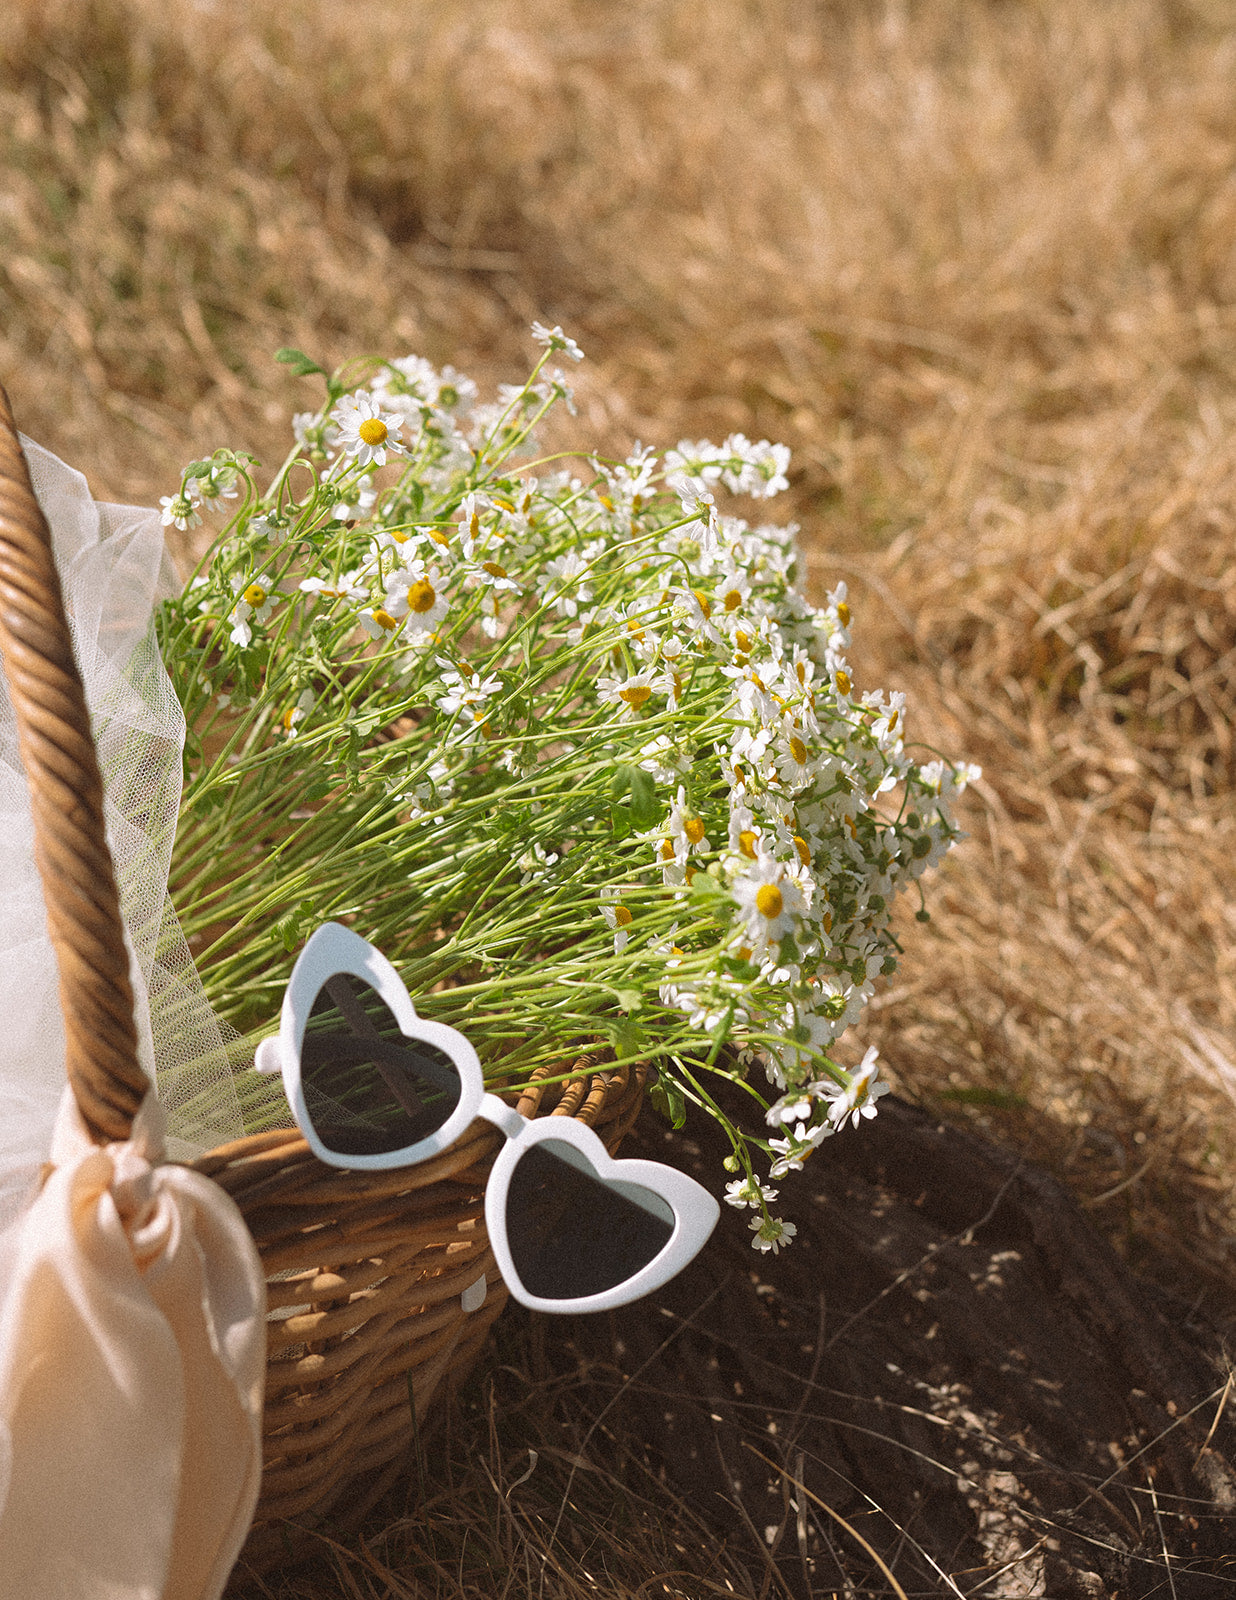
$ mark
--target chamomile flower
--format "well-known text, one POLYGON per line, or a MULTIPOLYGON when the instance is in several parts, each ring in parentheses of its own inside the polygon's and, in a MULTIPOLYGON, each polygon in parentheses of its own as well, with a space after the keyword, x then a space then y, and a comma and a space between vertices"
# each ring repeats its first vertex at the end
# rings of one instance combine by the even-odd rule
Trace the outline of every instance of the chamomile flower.
POLYGON ((629 908, 620 902, 611 904, 601 904, 601 912, 607 924, 614 934, 613 942, 614 954, 621 955, 629 944, 632 914, 629 908))
POLYGON ((672 618, 684 638, 698 645, 702 643, 717 644, 720 640, 720 634, 713 618, 713 602, 708 592, 702 588, 675 589, 672 593, 672 618))
POLYGON ((660 686, 656 673, 642 672, 621 678, 603 677, 597 680, 597 693, 600 700, 616 704, 630 719, 639 716, 660 686))
POLYGON ((755 498, 770 498, 788 487, 787 471, 790 459, 790 449, 782 444, 773 444, 765 439, 754 445, 739 432, 728 437, 723 448, 727 458, 722 474, 723 480, 732 493, 749 495, 755 498))
POLYGON ((753 1175, 745 1178, 737 1179, 726 1185, 725 1202, 737 1208, 756 1207, 769 1204, 777 1199, 779 1191, 766 1186, 753 1175))
POLYGON ((878 1080, 878 1049, 873 1046, 868 1048, 858 1069, 852 1076, 849 1086, 840 1092, 830 1105, 829 1114, 833 1126, 840 1129, 849 1118, 853 1127, 858 1127, 861 1119, 875 1117, 878 1099, 889 1092, 889 1085, 878 1080))
POLYGON ((371 473, 366 473, 355 484, 351 499, 337 502, 332 509, 334 519, 341 522, 352 522, 361 520, 371 511, 378 498, 371 473))
POLYGON ((799 1171, 824 1140, 836 1131, 830 1123, 824 1122, 808 1128, 801 1124, 782 1138, 773 1138, 768 1141, 770 1151, 775 1152, 775 1158, 770 1165, 769 1174, 772 1179, 779 1179, 794 1171, 799 1171))
POLYGON ((752 1217, 750 1224, 754 1234, 751 1245, 760 1252, 777 1254, 782 1247, 790 1242, 796 1235, 797 1229, 795 1224, 773 1217, 752 1217))
POLYGON ((798 730, 792 726, 779 730, 775 745, 776 751, 777 772, 782 782, 790 792, 795 793, 809 785, 813 780, 815 773, 811 751, 798 730))
POLYGON ((437 567, 415 560, 411 566, 398 569, 388 582, 382 609, 398 620, 406 618, 406 632, 411 635, 433 633, 447 615, 449 608, 449 596, 443 576, 437 567))
POLYGON ((358 614, 358 622, 373 641, 380 642, 386 640, 399 631, 400 621, 389 613, 384 606, 362 608, 358 614))
POLYGON ((292 419, 293 433, 303 452, 312 460, 321 460, 336 447, 339 437, 339 428, 332 419, 313 412, 295 414, 292 419))
POLYGON ((404 448, 398 439, 403 419, 393 411, 383 412, 377 398, 365 393, 344 395, 331 412, 331 419, 338 430, 337 443, 345 455, 361 468, 380 467, 386 465, 387 453, 404 454, 404 448))
POLYGON ((550 560, 544 568, 540 588, 547 601, 551 602, 559 618, 576 618, 579 614, 580 606, 593 599, 593 590, 587 578, 588 563, 580 551, 573 549, 550 560))
POLYGON ((576 342, 564 333, 561 327, 556 325, 551 330, 534 321, 531 326, 532 335, 535 341, 550 351, 561 352, 574 361, 579 362, 584 359, 584 354, 576 342))
POLYGON ((370 389, 390 409, 412 418, 425 410, 453 412, 461 416, 466 414, 477 396, 477 385, 450 365, 439 371, 423 357, 411 355, 387 362, 370 383, 370 389))
POLYGON ((704 821, 687 802, 684 786, 679 785, 676 798, 671 807, 668 822, 667 842, 671 843, 675 859, 679 865, 684 865, 690 852, 707 853, 712 848, 706 833, 704 821))
POLYGON ((638 765, 651 774, 657 783, 669 786, 691 769, 691 752, 674 742, 667 735, 659 735, 642 747, 638 753, 638 765))
POLYGON ((435 660, 443 669, 441 683, 436 692, 436 702, 440 710, 449 717, 462 713, 470 713, 473 720, 479 720, 487 710, 491 697, 501 689, 501 679, 494 675, 484 676, 479 672, 464 666, 457 668, 439 656, 435 660))
POLYGON ((765 854, 759 854, 754 861, 742 863, 745 868, 731 881, 730 890, 739 911, 739 924, 752 951, 759 953, 794 930, 797 921, 807 910, 803 892, 784 864, 765 854))
POLYGON ((301 581, 298 588, 304 593, 317 595, 324 599, 344 599, 353 605, 367 598, 369 588, 362 580, 361 569, 357 568, 344 573, 337 579, 328 579, 312 576, 301 581))
POLYGON ((182 532, 200 524, 201 518, 198 512, 199 497, 198 480, 189 480, 176 495, 160 497, 161 519, 163 527, 174 526, 182 532))
POLYGON ((273 592, 270 579, 264 573, 247 581, 235 579, 234 590, 239 596, 229 618, 233 625, 230 635, 232 642, 245 649, 252 640, 252 622, 264 624, 269 618, 277 601, 277 595, 273 592))
POLYGON ((298 725, 303 722, 315 704, 315 697, 312 689, 306 687, 293 705, 287 708, 279 720, 279 730, 289 738, 295 737, 298 725))
POLYGON ((720 618, 732 618, 742 615, 750 600, 751 594, 751 582, 745 571, 727 560, 714 588, 714 607, 720 618))
POLYGON ((217 512, 223 508, 225 501, 237 498, 239 490, 239 474, 234 466, 229 463, 215 464, 206 477, 194 480, 202 507, 212 512, 217 512))
POLYGON ((559 852, 548 852, 540 842, 535 842, 521 854, 516 863, 521 873, 521 887, 548 881, 551 869, 561 858, 559 852))

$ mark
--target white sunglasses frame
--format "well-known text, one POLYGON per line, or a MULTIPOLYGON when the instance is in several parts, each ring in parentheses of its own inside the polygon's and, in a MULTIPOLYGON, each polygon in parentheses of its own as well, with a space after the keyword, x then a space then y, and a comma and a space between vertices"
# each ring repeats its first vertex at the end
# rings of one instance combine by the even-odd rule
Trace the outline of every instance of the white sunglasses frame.
POLYGON ((690 1176, 656 1161, 612 1158, 596 1132, 573 1117, 547 1117, 529 1121, 484 1087, 482 1070, 474 1048, 458 1030, 420 1017, 402 980, 387 958, 352 930, 329 921, 315 930, 295 962, 282 1004, 279 1034, 260 1041, 254 1067, 265 1075, 281 1074, 289 1106, 312 1152, 326 1164, 351 1170, 374 1171, 416 1165, 446 1150, 480 1117, 498 1127, 507 1140, 495 1161, 486 1187, 485 1210, 489 1239, 500 1273, 512 1295, 529 1309, 561 1314, 601 1311, 627 1304, 666 1283, 696 1255, 715 1227, 720 1210, 716 1199, 690 1176), (368 983, 388 1007, 405 1037, 431 1044, 449 1056, 460 1075, 460 1101, 440 1128, 409 1146, 391 1152, 342 1156, 324 1147, 308 1113, 301 1076, 301 1049, 311 1008, 328 978, 345 973, 368 983), (506 1199, 513 1172, 522 1154, 541 1141, 565 1145, 583 1161, 563 1155, 571 1165, 585 1168, 639 1204, 630 1188, 646 1190, 666 1203, 674 1215, 671 1236, 658 1254, 628 1280, 597 1294, 558 1300, 539 1296, 526 1289, 514 1264, 507 1237, 506 1199))

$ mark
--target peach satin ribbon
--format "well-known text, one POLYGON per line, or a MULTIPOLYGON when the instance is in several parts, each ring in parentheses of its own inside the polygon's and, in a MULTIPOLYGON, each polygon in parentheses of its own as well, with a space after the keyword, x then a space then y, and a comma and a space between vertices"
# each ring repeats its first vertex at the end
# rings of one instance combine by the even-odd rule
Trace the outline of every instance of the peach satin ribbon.
POLYGON ((127 1143, 98 1147, 90 1143, 67 1089, 52 1142, 53 1171, 11 1239, 9 1284, 0 1313, 0 1600, 218 1600, 252 1519, 259 1489, 265 1345, 265 1282, 257 1251, 234 1202, 208 1179, 183 1167, 163 1166, 162 1111, 148 1094, 127 1143))

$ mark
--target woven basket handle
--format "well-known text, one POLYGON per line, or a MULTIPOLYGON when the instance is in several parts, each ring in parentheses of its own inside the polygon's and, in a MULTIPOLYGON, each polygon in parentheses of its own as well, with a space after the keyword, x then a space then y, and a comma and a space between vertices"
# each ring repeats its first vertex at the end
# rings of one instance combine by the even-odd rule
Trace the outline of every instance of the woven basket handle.
POLYGON ((67 1048, 67 1075, 84 1120, 97 1143, 126 1139, 149 1083, 138 1061, 133 999, 116 882, 104 831, 102 786, 82 683, 73 653, 48 526, 36 500, 7 397, 0 386, 0 647, 30 793, 36 861, 43 881, 50 935, 57 960, 67 1048))

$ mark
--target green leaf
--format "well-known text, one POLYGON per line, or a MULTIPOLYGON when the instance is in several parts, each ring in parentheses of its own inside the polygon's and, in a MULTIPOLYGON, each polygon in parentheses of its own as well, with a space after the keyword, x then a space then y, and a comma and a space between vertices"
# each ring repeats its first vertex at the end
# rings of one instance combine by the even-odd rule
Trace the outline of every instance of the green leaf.
POLYGON ((622 764, 615 767, 610 783, 611 807, 611 820, 616 837, 623 838, 638 830, 646 830, 656 825, 663 812, 656 795, 656 788, 651 775, 639 767, 631 764, 622 764))
POLYGON ((638 990, 628 988, 612 991, 623 1011, 629 1014, 638 1012, 643 1009, 643 1002, 642 997, 638 990))
POLYGON ((649 1097, 656 1110, 669 1121, 675 1129, 683 1127, 686 1121, 685 1100, 680 1086, 672 1079, 661 1073, 649 1091, 649 1097))
POLYGON ((283 347, 275 352, 275 360, 291 367, 296 376, 308 376, 316 374, 326 375, 325 369, 311 359, 301 350, 291 347, 283 347))
POLYGON ((690 894, 695 898, 705 900, 730 900, 730 891, 708 872, 696 872, 690 883, 690 894))
POLYGON ((320 920, 316 903, 311 900, 305 899, 276 922, 275 928, 287 951, 291 953, 302 943, 308 930, 320 920))
POLYGON ((625 1018, 610 1018, 605 1025, 618 1060, 638 1058, 644 1053, 646 1042, 645 1032, 638 1024, 625 1018))

